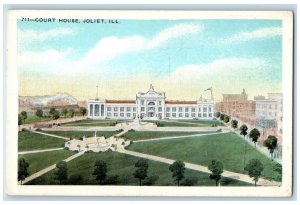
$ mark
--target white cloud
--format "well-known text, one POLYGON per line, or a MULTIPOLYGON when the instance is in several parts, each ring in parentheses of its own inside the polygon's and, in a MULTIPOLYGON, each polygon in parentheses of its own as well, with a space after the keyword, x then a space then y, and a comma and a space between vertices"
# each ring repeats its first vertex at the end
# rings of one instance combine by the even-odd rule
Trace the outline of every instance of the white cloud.
POLYGON ((74 34, 74 30, 70 28, 54 28, 56 29, 52 29, 45 31, 29 30, 25 30, 19 29, 18 32, 18 41, 22 44, 28 44, 34 42, 43 42, 49 39, 54 38, 58 38, 74 34))
POLYGON ((163 30, 156 35, 151 39, 144 38, 143 36, 136 35, 120 38, 113 36, 103 38, 85 55, 84 60, 85 63, 100 63, 104 61, 110 60, 118 56, 126 53, 142 51, 150 50, 158 47, 170 40, 184 36, 194 34, 199 32, 202 30, 202 26, 191 24, 177 24, 177 25, 167 28, 163 30))
POLYGON ((224 43, 238 43, 243 41, 247 41, 257 39, 261 39, 273 37, 282 35, 282 28, 280 27, 265 27, 267 28, 262 28, 252 31, 243 31, 235 34, 230 37, 226 38, 221 41, 224 43))
MULTIPOLYGON (((60 51, 53 49, 47 50, 42 52, 26 51, 21 50, 19 60, 19 68, 22 70, 31 70, 47 72, 71 72, 80 72, 87 69, 96 69, 99 71, 104 70, 106 62, 114 59, 119 56, 127 53, 150 50, 156 48, 170 40, 176 38, 187 35, 194 34, 202 30, 201 26, 190 24, 180 24, 164 29, 152 38, 148 39, 138 35, 129 36, 121 38, 115 37, 116 36, 105 37, 99 40, 94 47, 87 52, 81 59, 71 60, 72 50, 71 48, 65 51, 60 51)), ((30 31, 26 31, 23 37, 25 39, 32 35, 32 39, 43 41, 50 37, 58 37, 64 35, 70 35, 74 31, 61 29, 49 30, 38 34, 37 32, 30 31)))

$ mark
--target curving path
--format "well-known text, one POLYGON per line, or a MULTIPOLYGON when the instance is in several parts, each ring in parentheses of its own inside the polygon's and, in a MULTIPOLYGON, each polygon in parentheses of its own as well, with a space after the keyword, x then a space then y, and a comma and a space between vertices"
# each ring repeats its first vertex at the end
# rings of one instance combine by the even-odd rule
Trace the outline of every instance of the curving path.
MULTIPOLYGON (((172 164, 175 160, 147 154, 131 151, 118 149, 117 152, 138 157, 156 161, 168 164, 172 164)), ((253 180, 247 175, 242 174, 224 170, 222 174, 223 177, 226 177, 245 182, 253 184, 253 180)), ((186 168, 198 171, 207 173, 211 173, 210 170, 209 171, 207 167, 201 165, 185 162, 184 161, 186 168)), ((282 184, 281 183, 273 181, 265 180, 267 179, 260 178, 258 182, 257 181, 257 185, 264 186, 279 186, 282 184)))
POLYGON ((50 149, 38 150, 34 150, 28 151, 18 152, 19 155, 23 155, 27 154, 38 153, 44 152, 55 151, 62 150, 65 148, 63 147, 59 148, 54 148, 50 149))
POLYGON ((155 138, 142 140, 132 141, 135 143, 144 142, 151 141, 166 140, 173 139, 186 138, 199 137, 203 136, 212 135, 223 133, 228 133, 231 131, 222 131, 222 132, 206 133, 202 134, 198 134, 184 135, 180 136, 168 137, 155 138))
MULTIPOLYGON (((35 173, 26 178, 22 183, 23 184, 24 184, 35 179, 39 177, 56 168, 56 164, 54 164, 50 166, 35 173)), ((84 151, 80 151, 82 152, 79 152, 71 156, 64 160, 62 161, 68 162, 84 154, 84 151)), ((18 183, 19 184, 21 184, 20 180, 18 183)))

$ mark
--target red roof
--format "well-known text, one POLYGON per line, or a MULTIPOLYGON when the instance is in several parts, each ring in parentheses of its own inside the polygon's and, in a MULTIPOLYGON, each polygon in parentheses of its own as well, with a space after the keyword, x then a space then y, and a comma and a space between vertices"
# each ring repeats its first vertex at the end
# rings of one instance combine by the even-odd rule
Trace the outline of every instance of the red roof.
POLYGON ((166 101, 166 104, 195 104, 198 102, 194 101, 166 101))
POLYGON ((136 101, 134 100, 107 100, 104 102, 108 103, 123 104, 136 104, 136 101))

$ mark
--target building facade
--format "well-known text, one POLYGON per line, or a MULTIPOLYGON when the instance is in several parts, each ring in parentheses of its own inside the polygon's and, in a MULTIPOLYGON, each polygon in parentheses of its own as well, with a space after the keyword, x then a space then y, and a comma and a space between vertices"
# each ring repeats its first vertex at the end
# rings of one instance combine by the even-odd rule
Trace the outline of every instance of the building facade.
POLYGON ((283 115, 282 110, 283 104, 282 99, 282 93, 270 93, 269 92, 267 100, 266 98, 262 96, 256 97, 254 98, 255 106, 255 116, 257 121, 259 122, 274 121, 275 125, 274 125, 281 134, 282 132, 282 121, 283 115))
POLYGON ((206 100, 201 97, 195 101, 170 101, 166 100, 165 92, 156 92, 151 84, 149 89, 146 93, 140 92, 138 93, 135 100, 101 100, 97 99, 88 101, 88 118, 93 119, 133 119, 137 118, 142 119, 212 119, 214 115, 214 102, 211 100, 206 100))

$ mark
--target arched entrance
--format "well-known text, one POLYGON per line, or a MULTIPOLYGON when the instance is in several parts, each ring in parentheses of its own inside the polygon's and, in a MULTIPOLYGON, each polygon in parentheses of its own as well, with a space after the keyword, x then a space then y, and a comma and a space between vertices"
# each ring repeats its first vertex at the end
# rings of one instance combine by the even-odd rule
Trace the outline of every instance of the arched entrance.
POLYGON ((152 101, 148 103, 148 107, 147 114, 148 117, 155 117, 155 102, 152 102, 152 101))

